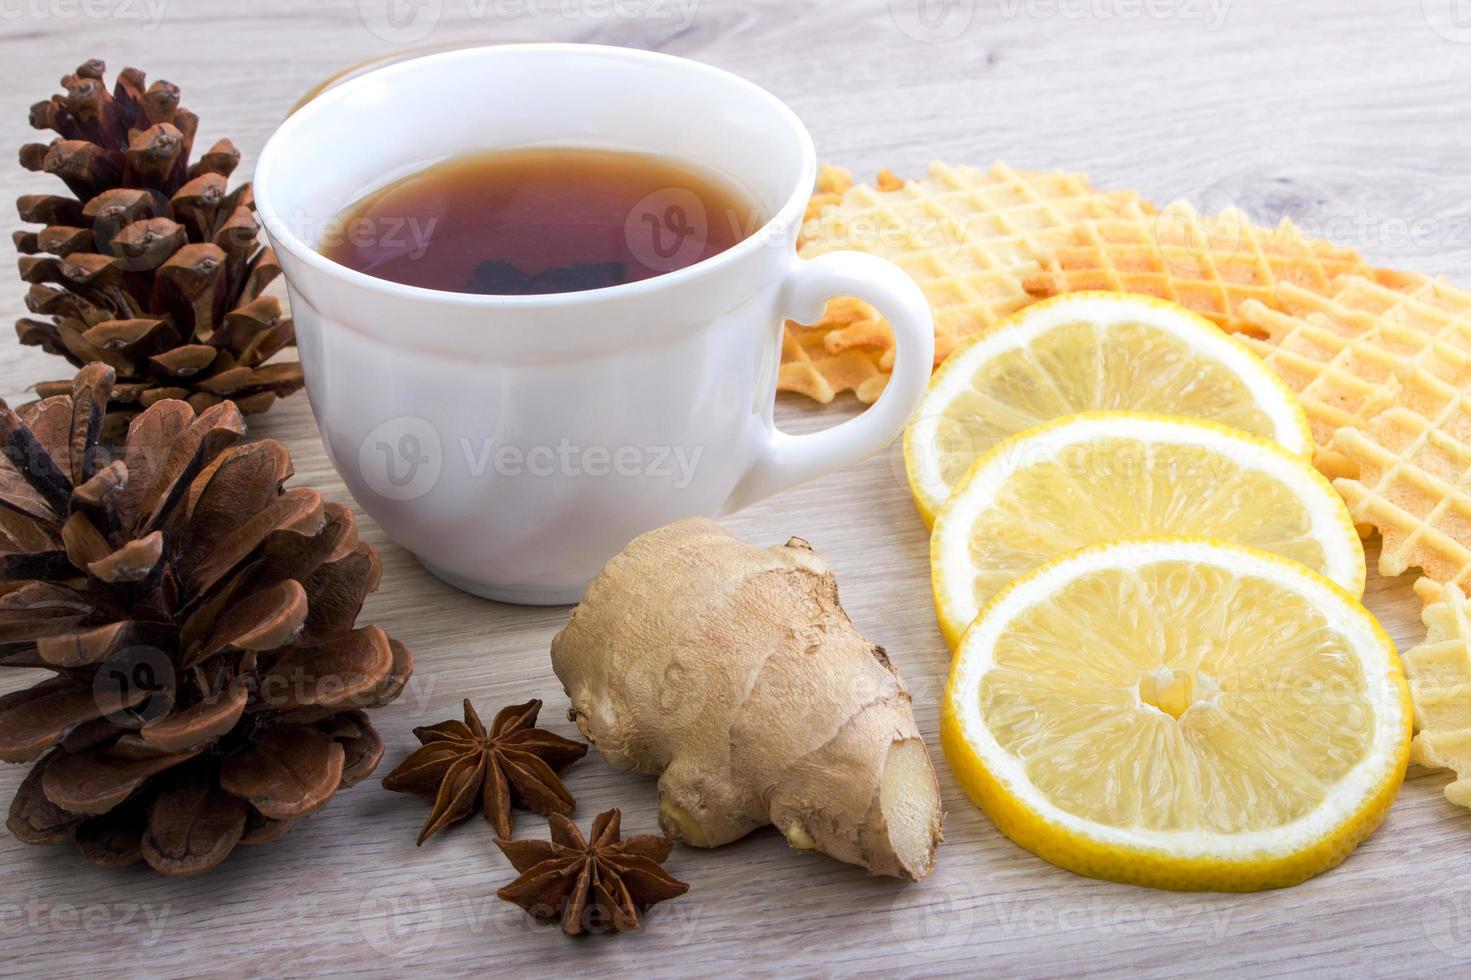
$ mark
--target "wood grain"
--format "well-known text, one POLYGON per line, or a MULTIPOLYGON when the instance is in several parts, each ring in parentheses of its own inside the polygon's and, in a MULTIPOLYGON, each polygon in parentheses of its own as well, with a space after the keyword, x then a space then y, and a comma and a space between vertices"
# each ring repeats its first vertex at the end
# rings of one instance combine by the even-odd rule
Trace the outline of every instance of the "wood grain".
MULTIPOLYGON (((991 973, 995 975, 1368 974, 1387 976, 1463 973, 1471 966, 1471 890, 1463 871, 1471 815, 1443 801, 1444 775, 1414 773, 1384 827, 1341 867, 1293 890, 1246 896, 1164 894, 1087 880, 1042 863, 1003 838, 942 769, 948 835, 934 877, 909 887, 791 851, 770 831, 714 852, 678 849, 670 867, 694 886, 687 897, 659 908, 642 934, 576 943, 531 923, 492 893, 512 875, 483 825, 469 824, 414 849, 424 805, 364 783, 272 846, 243 850, 213 874, 182 881, 88 869, 72 852, 0 841, 0 973, 58 977, 101 972, 133 974, 483 973, 532 976, 729 972, 782 975, 991 973)), ((956 0, 928 22, 917 19, 918 1, 820 3, 813 0, 414 0, 439 19, 416 44, 508 39, 584 40, 653 48, 699 58, 746 75, 786 99, 810 126, 823 156, 870 175, 882 165, 917 174, 929 159, 1085 170, 1101 185, 1136 187, 1158 203, 1185 196, 1210 209, 1234 202, 1265 222, 1286 215, 1382 262, 1471 280, 1471 199, 1465 195, 1465 162, 1471 155, 1471 33, 1451 16, 1465 0, 1255 0, 956 0)), ((298 96, 337 68, 399 47, 364 25, 381 22, 386 0, 95 0, 27 0, 0 4, 0 125, 9 159, 30 138, 25 109, 86 56, 179 81, 207 141, 229 134, 248 163, 298 96)), ((947 657, 928 600, 925 533, 903 489, 897 452, 758 505, 729 522, 736 533, 766 543, 800 532, 833 563, 854 621, 889 650, 914 692, 920 724, 933 746, 947 657)), ((364 613, 415 648, 420 668, 404 698, 378 714, 392 766, 410 749, 410 727, 452 716, 464 695, 486 708, 539 695, 555 728, 565 702, 548 666, 547 644, 567 611, 505 607, 450 592, 364 521, 385 559, 384 585, 364 613)), ((568 774, 583 819, 618 804, 630 832, 655 828, 653 783, 587 759, 568 774)), ((300 482, 346 497, 320 446, 305 398, 296 398, 252 427, 292 448, 300 482)), ((1401 645, 1419 640, 1418 607, 1405 582, 1371 578, 1368 603, 1401 645)), ((66 372, 39 351, 0 344, 0 395, 66 372)), ((798 431, 829 424, 852 406, 815 410, 796 399, 778 406, 783 425, 798 431)), ((11 165, 0 171, 0 199, 42 189, 45 182, 11 165)), ((22 313, 19 283, 0 292, 0 320, 22 313)), ((0 798, 19 785, 20 767, 0 770, 0 798)), ((521 816, 518 833, 539 832, 534 817, 521 816)))

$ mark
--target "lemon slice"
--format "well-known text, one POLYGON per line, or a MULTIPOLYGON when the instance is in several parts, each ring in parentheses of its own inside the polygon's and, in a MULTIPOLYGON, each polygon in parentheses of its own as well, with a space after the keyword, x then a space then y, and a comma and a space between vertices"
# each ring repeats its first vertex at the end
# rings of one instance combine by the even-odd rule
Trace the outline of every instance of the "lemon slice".
POLYGON ((1337 864, 1379 824, 1403 780, 1409 749, 1412 708, 1394 645, 1377 622, 1355 599, 1320 575, 1275 555, 1201 539, 1170 538, 1113 543, 1072 553, 1016 582, 967 631, 952 667, 942 712, 942 743, 959 782, 1008 837, 1050 862, 1085 875, 1162 888, 1243 891, 1294 884, 1337 864))
POLYGON ((1272 443, 1211 422, 1138 413, 1100 412, 1065 417, 1005 440, 975 464, 939 514, 931 536, 932 576, 938 619, 952 647, 989 598, 1017 578, 1058 555, 1084 546, 1123 539, 1167 535, 1207 536, 1278 553, 1322 573, 1356 596, 1362 594, 1366 574, 1362 545, 1345 504, 1326 479, 1307 462, 1272 443))
POLYGON ((950 356, 936 374, 903 443, 910 488, 928 524, 973 462, 1004 438, 1057 417, 1091 410, 1133 410, 1209 419, 1277 442, 1293 453, 1309 457, 1313 446, 1307 418, 1295 395, 1258 357, 1209 321, 1177 305, 1155 298, 1123 293, 1079 292, 1029 306, 989 333, 950 356))

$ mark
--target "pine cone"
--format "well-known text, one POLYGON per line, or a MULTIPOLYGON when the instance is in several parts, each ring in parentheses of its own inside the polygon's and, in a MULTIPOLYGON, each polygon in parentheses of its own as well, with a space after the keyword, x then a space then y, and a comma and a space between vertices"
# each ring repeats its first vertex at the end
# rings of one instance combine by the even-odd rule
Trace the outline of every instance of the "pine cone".
MULTIPOLYGON (((180 106, 177 86, 161 81, 146 87, 143 72, 125 68, 109 96, 103 81, 104 63, 93 59, 60 80, 67 93, 31 107, 31 126, 56 131, 61 139, 21 147, 21 165, 59 177, 74 196, 28 195, 17 200, 21 220, 46 225, 40 232, 15 232, 21 277, 30 284, 27 309, 48 319, 23 318, 16 323, 20 341, 65 357, 77 366, 102 361, 118 373, 107 435, 116 437, 135 413, 163 398, 185 399, 198 412, 231 398, 245 414, 261 412, 304 385, 299 364, 291 362, 264 363, 295 340, 293 326, 276 299, 260 293, 281 271, 273 252, 259 245, 249 182, 227 190, 228 178, 239 162, 239 151, 223 139, 191 165, 189 159, 198 118, 180 106)), ((70 392, 69 380, 37 385, 41 397, 70 392)))
POLYGON ((0 699, 0 760, 35 763, 10 806, 8 828, 27 843, 57 843, 74 830, 83 855, 96 865, 122 866, 141 858, 163 874, 196 874, 222 861, 237 843, 268 842, 375 769, 383 747, 364 711, 397 698, 413 669, 410 652, 375 626, 352 629, 362 603, 379 582, 380 562, 373 548, 358 541, 351 511, 306 488, 281 489, 292 471, 288 452, 274 440, 236 444, 244 429, 238 406, 227 401, 199 413, 180 400, 159 400, 132 420, 120 457, 110 461, 99 441, 114 372, 97 363, 80 370, 69 394, 48 397, 16 413, 0 402, 0 667, 43 668, 54 676, 0 699))

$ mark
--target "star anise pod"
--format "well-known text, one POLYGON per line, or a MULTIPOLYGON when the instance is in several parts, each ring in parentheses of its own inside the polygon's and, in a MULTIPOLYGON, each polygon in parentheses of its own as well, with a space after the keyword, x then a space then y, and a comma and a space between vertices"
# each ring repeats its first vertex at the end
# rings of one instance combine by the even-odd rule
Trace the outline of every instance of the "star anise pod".
POLYGON ((499 710, 488 732, 468 699, 464 700, 464 721, 451 720, 413 729, 422 746, 382 780, 386 790, 416 794, 434 806, 417 840, 420 845, 439 830, 468 818, 478 806, 500 837, 509 838, 512 833, 512 803, 544 816, 572 812, 576 803, 556 774, 587 754, 587 746, 534 726, 543 703, 538 699, 499 710))
POLYGON ((661 866, 671 852, 674 841, 663 835, 637 835, 623 839, 620 832, 620 811, 616 808, 600 814, 593 822, 590 843, 570 819, 555 813, 550 816, 551 841, 496 839, 496 844, 520 874, 517 879, 497 891, 497 897, 520 906, 540 922, 559 922, 567 935, 637 930, 640 926, 638 912, 688 892, 689 885, 673 877, 661 866))

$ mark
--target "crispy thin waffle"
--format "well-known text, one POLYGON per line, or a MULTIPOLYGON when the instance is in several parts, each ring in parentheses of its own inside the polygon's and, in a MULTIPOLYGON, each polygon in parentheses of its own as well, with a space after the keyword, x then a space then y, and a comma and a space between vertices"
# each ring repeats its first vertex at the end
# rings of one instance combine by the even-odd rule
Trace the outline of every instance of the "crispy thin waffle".
MULTIPOLYGON (((925 179, 903 182, 885 173, 877 186, 857 185, 843 189, 837 168, 828 168, 818 186, 816 216, 804 226, 798 250, 806 257, 852 247, 892 260, 919 282, 935 314, 937 363, 968 337, 986 330, 1032 300, 1021 286, 1025 277, 1039 270, 1057 246, 1071 240, 1076 222, 1148 209, 1132 191, 1098 192, 1079 175, 1021 172, 999 163, 987 171, 933 163, 925 179)), ((826 402, 847 389, 869 403, 881 392, 893 359, 893 338, 888 324, 870 307, 849 298, 831 301, 821 321, 809 327, 788 323, 778 388, 826 402)))
POLYGON ((1417 734, 1412 743, 1411 761, 1422 766, 1452 769, 1458 778, 1444 789, 1446 798, 1457 805, 1471 807, 1471 604, 1459 589, 1447 588, 1440 600, 1424 609, 1423 618, 1428 631, 1424 643, 1404 653, 1402 659, 1412 696, 1417 734))
POLYGON ((1080 290, 1112 290, 1142 293, 1169 299, 1206 316, 1228 332, 1250 331, 1251 327, 1240 315, 1241 306, 1251 299, 1270 304, 1278 284, 1291 284, 1313 292, 1327 293, 1335 277, 1351 273, 1373 277, 1379 272, 1363 262, 1355 251, 1309 237, 1286 218, 1274 230, 1254 226, 1242 212, 1231 208, 1214 216, 1202 216, 1186 202, 1176 202, 1156 213, 1137 206, 1118 216, 1081 222, 1071 242, 1055 250, 1055 263, 1030 275, 1023 285, 1037 299, 1080 290))
POLYGON ((1381 273, 1379 282, 1351 276, 1336 281, 1331 295, 1323 296, 1286 284, 1276 292, 1276 310, 1259 303, 1244 304, 1242 312, 1266 337, 1246 341, 1299 394, 1308 413, 1318 451, 1315 463, 1334 480, 1357 523, 1379 529, 1384 541, 1378 568, 1390 577, 1418 567, 1426 575, 1415 587, 1425 601, 1433 601, 1447 583, 1471 588, 1471 348, 1471 294, 1444 282, 1405 273, 1381 273))
POLYGON ((1419 567, 1425 575, 1414 587, 1426 602, 1436 599, 1445 585, 1471 587, 1471 421, 1471 397, 1418 368, 1404 379, 1394 404, 1371 419, 1363 429, 1341 429, 1334 435, 1331 448, 1358 467, 1359 477, 1334 480, 1355 521, 1378 529, 1384 539, 1378 569, 1388 577, 1419 567))
POLYGON ((1270 306, 1251 299, 1239 311, 1260 338, 1241 338, 1300 395, 1309 418, 1318 450, 1315 462, 1328 477, 1353 477, 1358 471, 1355 463, 1331 447, 1336 431, 1350 427, 1365 428, 1379 411, 1392 405, 1401 387, 1401 375, 1419 367, 1458 387, 1470 383, 1471 296, 1446 284, 1409 273, 1380 273, 1378 282, 1354 276, 1339 279, 1327 296, 1288 283, 1278 288, 1270 306))

